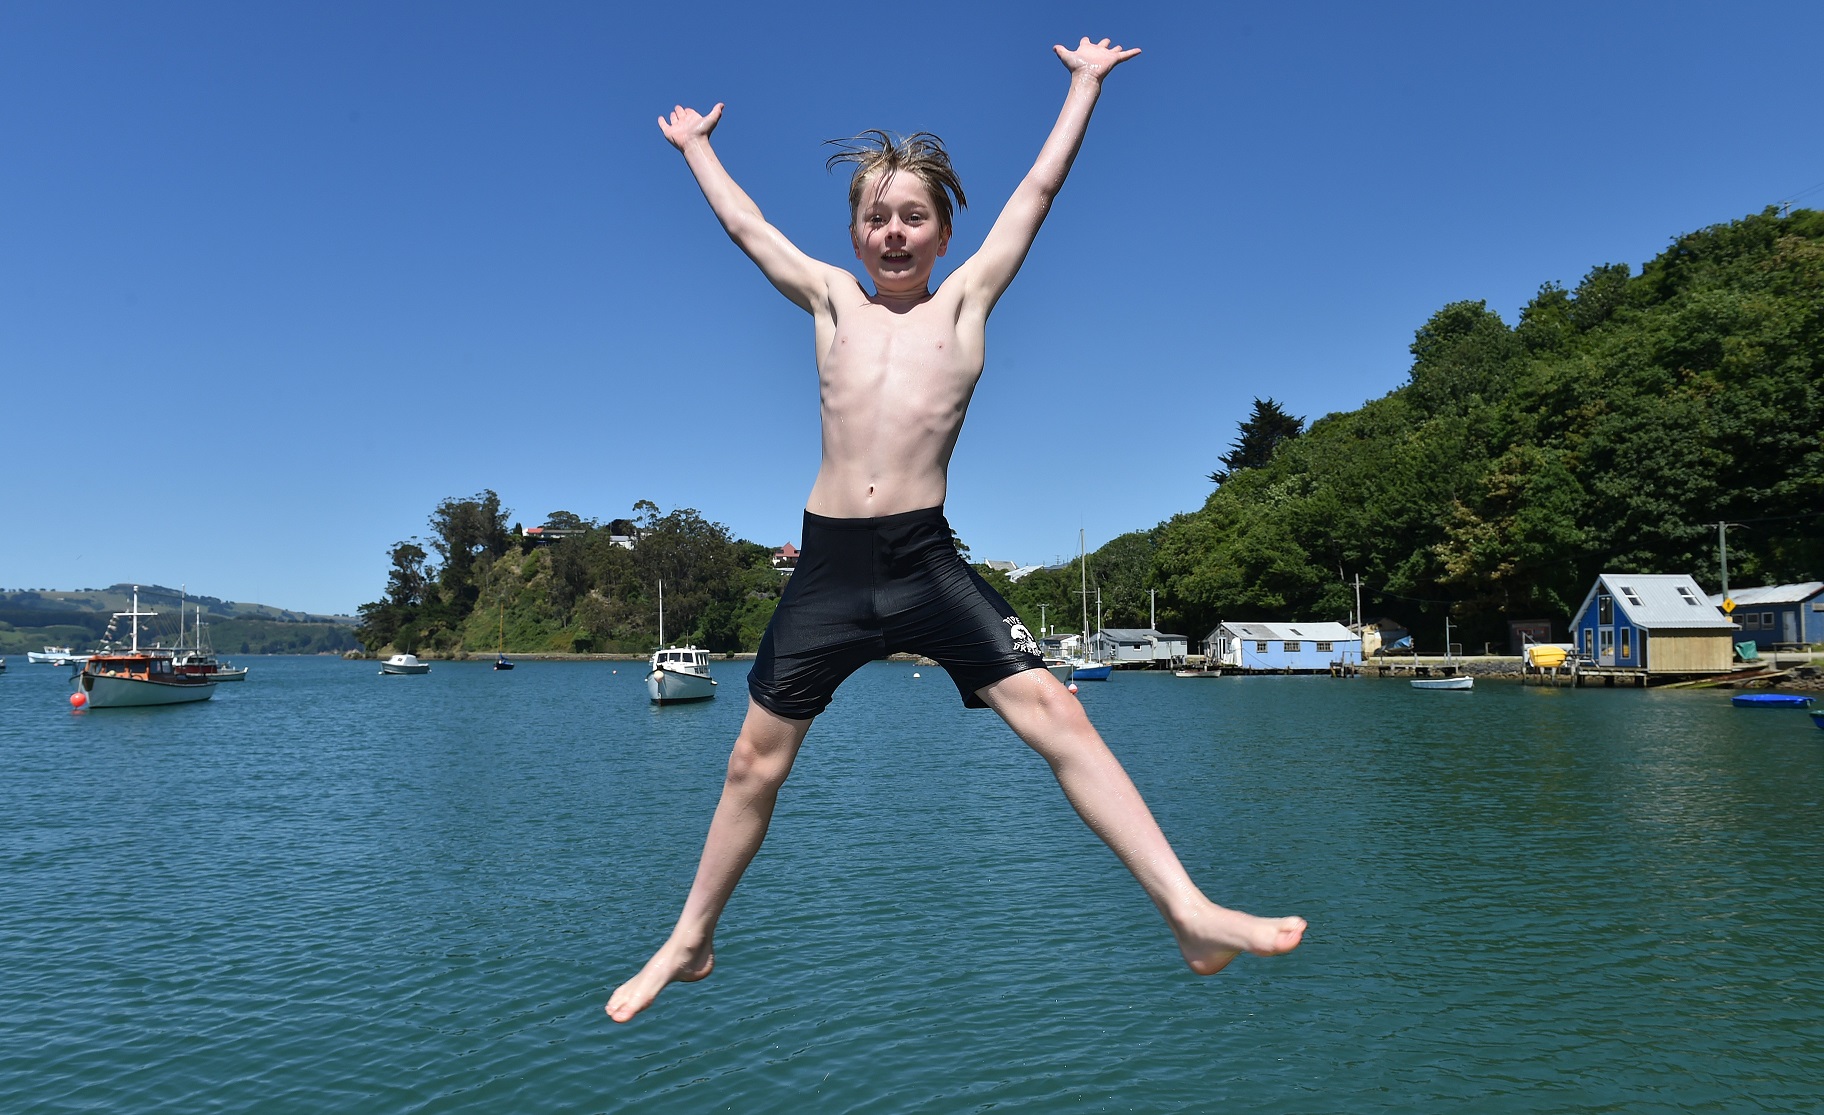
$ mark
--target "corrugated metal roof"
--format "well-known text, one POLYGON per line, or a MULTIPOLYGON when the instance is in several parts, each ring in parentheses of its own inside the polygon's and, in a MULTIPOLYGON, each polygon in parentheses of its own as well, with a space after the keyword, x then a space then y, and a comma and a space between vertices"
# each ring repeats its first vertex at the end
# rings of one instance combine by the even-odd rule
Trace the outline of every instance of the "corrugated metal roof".
POLYGON ((1316 622, 1260 623, 1226 622, 1219 629, 1226 629, 1239 638, 1254 640, 1302 640, 1333 642, 1349 642, 1358 640, 1358 636, 1344 625, 1329 621, 1316 622))
MULTIPOLYGON (((1606 573, 1599 576, 1598 585, 1607 586, 1617 605, 1636 626, 1649 629, 1731 629, 1735 625, 1713 605, 1692 577, 1685 574, 1626 574, 1606 573)), ((1587 609, 1597 589, 1594 585, 1577 614, 1581 615, 1587 609)))
MULTIPOLYGON (((1731 590, 1729 595, 1738 606, 1803 603, 1824 592, 1824 582, 1812 581, 1802 583, 1731 590)), ((1723 594, 1709 594, 1708 601, 1719 606, 1723 600, 1723 594)))
POLYGON ((1186 636, 1169 634, 1150 629, 1103 628, 1100 632, 1102 636, 1117 642, 1138 644, 1149 643, 1152 639, 1173 640, 1187 640, 1186 636))

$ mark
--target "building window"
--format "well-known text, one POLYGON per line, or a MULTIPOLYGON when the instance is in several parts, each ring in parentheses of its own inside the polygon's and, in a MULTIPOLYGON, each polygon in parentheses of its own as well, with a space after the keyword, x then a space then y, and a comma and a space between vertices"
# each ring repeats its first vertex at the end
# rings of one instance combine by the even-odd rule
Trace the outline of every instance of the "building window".
POLYGON ((1682 586, 1678 586, 1676 590, 1688 605, 1694 606, 1698 606, 1699 602, 1689 588, 1682 586))
POLYGON ((1612 628, 1602 628, 1600 632, 1600 641, 1601 653, 1605 658, 1612 654, 1614 647, 1614 632, 1612 628))
POLYGON ((1584 637, 1583 642, 1583 652, 1586 656, 1594 654, 1594 634, 1593 629, 1586 628, 1583 632, 1584 637))
POLYGON ((1284 648, 1287 653, 1299 653, 1301 650, 1301 642, 1294 640, 1289 640, 1284 643, 1284 648))
POLYGON ((1316 653, 1331 653, 1333 650, 1333 644, 1330 642, 1316 642, 1315 647, 1316 653))
POLYGON ((1632 660, 1631 641, 1631 628, 1623 627, 1619 629, 1619 658, 1626 660, 1632 660))
POLYGON ((1764 629, 1771 630, 1775 628, 1774 613, 1770 612, 1763 612, 1761 615, 1761 624, 1764 629))
POLYGON ((1257 641, 1255 644, 1257 654, 1266 654, 1269 650, 1269 641, 1257 641))
POLYGON ((1744 613, 1742 625, 1745 630, 1755 630, 1760 628, 1760 618, 1758 614, 1754 613, 1744 613))
POLYGON ((1605 626, 1613 623, 1613 598, 1607 594, 1598 596, 1598 623, 1605 626))
POLYGON ((1620 591, 1630 604, 1636 607, 1641 606, 1641 600, 1633 589, 1626 587, 1621 587, 1620 591))

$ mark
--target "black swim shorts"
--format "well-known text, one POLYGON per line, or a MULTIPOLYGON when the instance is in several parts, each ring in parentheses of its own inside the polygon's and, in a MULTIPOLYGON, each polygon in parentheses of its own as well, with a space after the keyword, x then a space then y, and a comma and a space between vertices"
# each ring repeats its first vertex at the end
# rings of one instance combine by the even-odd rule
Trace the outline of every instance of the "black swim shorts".
POLYGON ((950 675, 967 707, 985 708, 976 691, 1006 677, 1043 666, 1035 639, 1010 607, 959 555, 941 506, 877 518, 836 519, 805 512, 802 555, 765 634, 749 678, 750 694, 759 705, 790 719, 809 719, 824 711, 841 682, 867 662, 901 651, 921 654, 938 662, 950 675))

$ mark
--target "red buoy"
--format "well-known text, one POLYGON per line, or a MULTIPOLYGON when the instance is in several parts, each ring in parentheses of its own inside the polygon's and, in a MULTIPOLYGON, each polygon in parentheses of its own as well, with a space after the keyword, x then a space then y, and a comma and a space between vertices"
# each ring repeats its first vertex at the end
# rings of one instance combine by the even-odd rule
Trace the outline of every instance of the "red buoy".
POLYGON ((69 698, 69 702, 72 707, 78 709, 82 708, 86 703, 86 695, 81 692, 73 692, 69 698))

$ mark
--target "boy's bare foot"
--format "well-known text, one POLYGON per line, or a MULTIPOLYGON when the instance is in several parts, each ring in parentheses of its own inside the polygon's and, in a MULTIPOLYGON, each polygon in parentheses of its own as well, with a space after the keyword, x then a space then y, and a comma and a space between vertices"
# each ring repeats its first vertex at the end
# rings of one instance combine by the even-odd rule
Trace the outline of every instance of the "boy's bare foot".
POLYGON ((1210 904, 1173 928, 1187 965, 1199 975, 1211 975, 1220 971, 1242 951, 1265 957, 1279 955, 1295 950, 1308 924, 1301 917, 1264 918, 1210 904))
POLYGON ((606 1012, 616 1023, 624 1023, 648 1007, 665 987, 672 982, 696 982, 708 976, 714 968, 713 946, 707 942, 697 949, 668 940, 637 975, 617 988, 606 1006, 606 1012))

